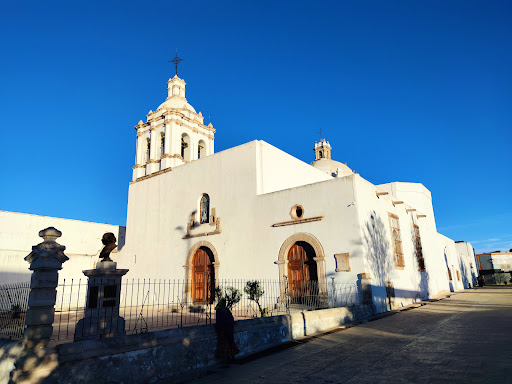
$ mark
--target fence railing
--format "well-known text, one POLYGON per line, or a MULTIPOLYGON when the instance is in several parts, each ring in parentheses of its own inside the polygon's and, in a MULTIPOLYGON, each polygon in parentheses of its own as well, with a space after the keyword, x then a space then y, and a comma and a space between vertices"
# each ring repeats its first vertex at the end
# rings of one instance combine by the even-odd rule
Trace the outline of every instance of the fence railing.
POLYGON ((26 313, 28 306, 28 300, 30 289, 30 282, 22 282, 0 286, 0 336, 12 339, 21 339, 23 336, 25 325, 26 313))
MULTIPOLYGON (((215 323, 215 307, 218 301, 214 291, 219 289, 223 291, 230 287, 241 294, 240 301, 231 308, 235 320, 266 316, 271 316, 299 311, 356 305, 360 303, 360 295, 356 283, 337 283, 333 281, 323 288, 315 281, 306 282, 259 280, 257 302, 246 292, 248 280, 217 280, 213 287, 208 284, 209 278, 197 284, 189 281, 145 279, 126 279, 122 282, 117 303, 113 309, 104 305, 104 309, 87 309, 86 303, 91 303, 87 296, 88 284, 87 279, 66 281, 57 287, 57 295, 53 338, 57 343, 72 340, 77 332, 83 332, 83 327, 75 331, 77 322, 84 317, 94 317, 99 324, 115 329, 121 320, 124 324, 124 329, 127 334, 141 333, 158 330, 205 324, 215 323)), ((99 291, 105 289, 100 286, 99 291)))

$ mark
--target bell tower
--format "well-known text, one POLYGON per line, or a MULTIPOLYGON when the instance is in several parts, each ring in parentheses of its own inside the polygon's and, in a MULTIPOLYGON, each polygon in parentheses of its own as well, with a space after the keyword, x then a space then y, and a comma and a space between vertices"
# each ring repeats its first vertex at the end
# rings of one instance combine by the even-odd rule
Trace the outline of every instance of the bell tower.
POLYGON ((322 159, 331 159, 331 151, 332 147, 330 146, 329 142, 324 139, 321 139, 320 142, 315 142, 314 150, 315 152, 315 161, 322 159))
POLYGON ((193 107, 188 103, 185 97, 185 90, 186 82, 182 79, 176 75, 168 80, 167 85, 168 95, 164 102, 154 111, 150 110, 146 117, 146 122, 140 121, 135 127, 137 135, 136 163, 133 169, 133 181, 137 181, 144 177, 162 173, 167 169, 182 165, 192 161, 198 160, 214 153, 214 135, 216 131, 211 123, 205 126, 202 112, 197 113, 193 107))

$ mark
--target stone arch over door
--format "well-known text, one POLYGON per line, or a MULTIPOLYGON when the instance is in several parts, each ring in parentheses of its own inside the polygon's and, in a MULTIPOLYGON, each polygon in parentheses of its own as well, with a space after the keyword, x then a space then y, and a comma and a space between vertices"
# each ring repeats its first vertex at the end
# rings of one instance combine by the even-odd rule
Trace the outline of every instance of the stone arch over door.
POLYGON ((213 258, 212 264, 214 271, 215 281, 218 281, 219 277, 219 271, 220 263, 219 259, 218 254, 215 248, 210 242, 206 241, 199 241, 192 246, 187 254, 186 263, 184 266, 185 270, 186 287, 185 291, 184 300, 189 303, 193 302, 192 288, 194 265, 194 256, 198 250, 203 249, 207 251, 213 258))
POLYGON ((314 261, 316 262, 317 270, 318 287, 320 293, 327 293, 327 286, 325 270, 325 255, 321 244, 316 237, 307 233, 296 233, 285 240, 280 249, 278 259, 276 262, 279 268, 279 278, 281 289, 281 294, 283 295, 286 288, 285 277, 288 278, 288 255, 291 248, 298 242, 304 242, 309 244, 313 249, 315 253, 314 261))

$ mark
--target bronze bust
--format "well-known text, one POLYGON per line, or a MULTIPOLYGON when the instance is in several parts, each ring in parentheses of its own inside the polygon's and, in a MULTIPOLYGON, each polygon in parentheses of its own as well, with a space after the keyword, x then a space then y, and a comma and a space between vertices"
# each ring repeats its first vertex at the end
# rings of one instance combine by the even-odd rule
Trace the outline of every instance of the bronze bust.
POLYGON ((102 259, 101 262, 106 261, 112 261, 109 256, 112 251, 116 248, 116 238, 114 234, 109 232, 103 235, 102 239, 102 243, 105 245, 101 252, 99 256, 102 259))

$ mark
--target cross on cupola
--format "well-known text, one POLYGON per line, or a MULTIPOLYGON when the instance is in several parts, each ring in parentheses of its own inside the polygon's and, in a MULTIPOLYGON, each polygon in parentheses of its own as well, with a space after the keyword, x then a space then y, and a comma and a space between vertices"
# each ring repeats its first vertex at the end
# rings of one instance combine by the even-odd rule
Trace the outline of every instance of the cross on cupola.
POLYGON ((320 137, 319 137, 321 141, 322 139, 322 128, 320 128, 318 132, 320 137))
POLYGON ((177 54, 177 52, 176 51, 176 55, 174 59, 169 61, 169 62, 174 63, 175 67, 175 73, 177 77, 178 68, 178 64, 182 61, 184 60, 180 58, 179 58, 177 54))

